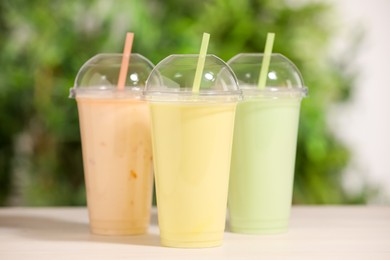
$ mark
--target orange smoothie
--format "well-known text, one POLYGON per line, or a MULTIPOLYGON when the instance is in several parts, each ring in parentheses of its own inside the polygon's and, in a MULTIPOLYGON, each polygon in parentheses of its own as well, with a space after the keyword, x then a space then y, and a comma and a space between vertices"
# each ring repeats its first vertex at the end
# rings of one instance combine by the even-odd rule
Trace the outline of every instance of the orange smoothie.
POLYGON ((77 96, 81 136, 88 207, 91 231, 96 234, 117 235, 142 234, 146 232, 149 224, 153 182, 152 173, 152 150, 148 104, 142 100, 127 98, 101 98, 77 96))

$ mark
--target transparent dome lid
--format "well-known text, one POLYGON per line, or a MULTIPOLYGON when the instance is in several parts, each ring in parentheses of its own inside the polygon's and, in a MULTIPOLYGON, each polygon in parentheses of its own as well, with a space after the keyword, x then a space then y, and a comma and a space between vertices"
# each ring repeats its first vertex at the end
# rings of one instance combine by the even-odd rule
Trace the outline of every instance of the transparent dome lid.
POLYGON ((257 96, 269 96, 273 97, 284 96, 290 96, 305 97, 309 91, 304 85, 303 79, 298 69, 289 59, 282 55, 277 53, 272 53, 270 61, 269 68, 266 80, 266 85, 263 89, 258 88, 258 84, 261 67, 264 58, 264 54, 260 53, 242 53, 235 56, 228 61, 229 66, 231 67, 237 77, 239 86, 243 93, 244 97, 257 96))
POLYGON ((186 54, 184 55, 171 55, 159 62, 149 76, 145 90, 145 95, 148 100, 153 101, 184 101, 211 100, 221 99, 235 101, 241 97, 241 92, 238 87, 237 81, 233 72, 229 66, 221 59, 214 55, 206 55, 205 64, 201 78, 199 92, 192 92, 199 55, 193 54, 186 54))
POLYGON ((120 69, 122 61, 122 54, 110 53, 104 53, 102 54, 97 54, 86 62, 79 71, 76 77, 74 85, 70 90, 70 97, 73 98, 81 96, 92 96, 97 98, 130 97, 141 97, 148 77, 154 66, 149 60, 140 54, 131 53, 124 89, 120 90, 117 87, 120 69))

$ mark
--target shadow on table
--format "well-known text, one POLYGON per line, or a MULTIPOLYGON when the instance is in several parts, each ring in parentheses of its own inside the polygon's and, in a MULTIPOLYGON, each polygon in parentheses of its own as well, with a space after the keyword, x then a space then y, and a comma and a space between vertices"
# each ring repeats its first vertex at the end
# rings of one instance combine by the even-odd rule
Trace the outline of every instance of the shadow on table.
MULTIPOLYGON (((81 241, 105 243, 130 244, 144 246, 160 246, 159 237, 157 234, 148 233, 143 235, 125 236, 107 236, 91 234, 87 223, 74 222, 50 217, 37 215, 33 216, 26 216, 21 213, 17 214, 0 215, 0 228, 11 228, 17 230, 20 236, 30 237, 35 239, 57 241, 81 241)), ((157 213, 152 211, 151 221, 151 225, 156 226, 157 224, 157 213)))

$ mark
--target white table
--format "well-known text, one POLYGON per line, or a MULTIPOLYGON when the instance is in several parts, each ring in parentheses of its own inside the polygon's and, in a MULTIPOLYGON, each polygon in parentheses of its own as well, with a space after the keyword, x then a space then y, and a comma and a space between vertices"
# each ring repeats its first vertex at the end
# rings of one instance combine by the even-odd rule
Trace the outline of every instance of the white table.
POLYGON ((157 224, 156 209, 153 210, 151 225, 148 234, 139 236, 119 237, 108 237, 89 234, 87 212, 86 208, 0 208, 0 260, 19 259, 135 259, 238 259, 351 259, 390 260, 390 207, 348 206, 293 206, 289 233, 278 235, 243 235, 225 232, 225 240, 223 246, 215 248, 199 249, 181 249, 161 247, 159 243, 159 232, 157 224))

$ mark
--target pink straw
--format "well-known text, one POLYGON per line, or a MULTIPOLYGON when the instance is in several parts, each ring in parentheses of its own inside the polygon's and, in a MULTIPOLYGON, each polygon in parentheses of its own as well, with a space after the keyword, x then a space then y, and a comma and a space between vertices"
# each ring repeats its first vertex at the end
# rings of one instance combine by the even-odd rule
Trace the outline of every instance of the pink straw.
POLYGON ((133 33, 127 33, 126 35, 126 39, 124 48, 121 66, 119 75, 118 84, 117 86, 119 90, 123 90, 125 86, 126 81, 126 77, 128 70, 128 64, 129 66, 131 52, 134 35, 133 33))

